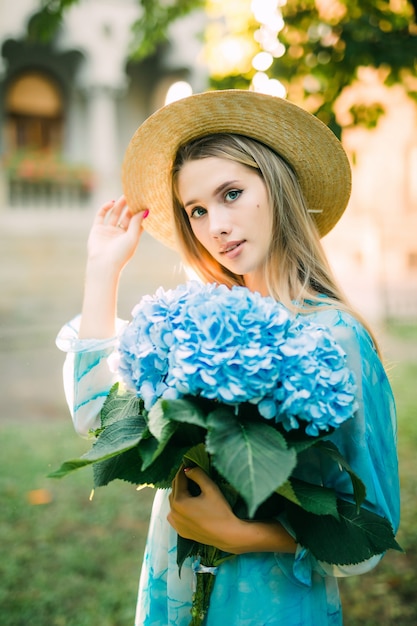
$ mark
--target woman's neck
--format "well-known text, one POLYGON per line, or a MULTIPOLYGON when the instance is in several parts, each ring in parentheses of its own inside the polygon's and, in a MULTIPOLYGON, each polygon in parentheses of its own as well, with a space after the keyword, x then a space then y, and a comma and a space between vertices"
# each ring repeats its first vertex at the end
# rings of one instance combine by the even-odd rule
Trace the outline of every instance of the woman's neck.
POLYGON ((263 296, 268 296, 270 295, 265 276, 264 271, 260 272, 248 274, 244 276, 244 284, 250 291, 259 293, 263 296))

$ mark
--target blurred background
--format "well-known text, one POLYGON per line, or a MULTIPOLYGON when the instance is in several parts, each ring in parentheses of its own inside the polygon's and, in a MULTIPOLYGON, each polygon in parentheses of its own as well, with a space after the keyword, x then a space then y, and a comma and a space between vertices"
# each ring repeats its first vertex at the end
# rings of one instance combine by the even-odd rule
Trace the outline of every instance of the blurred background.
MULTIPOLYGON (((113 484, 89 499, 92 480, 88 469, 61 482, 45 478, 63 459, 77 456, 89 447, 73 433, 63 394, 61 376, 63 357, 53 344, 60 326, 80 311, 86 236, 96 207, 121 193, 120 167, 129 138, 144 119, 164 103, 207 89, 242 88, 265 92, 291 100, 318 116, 341 138, 353 168, 353 192, 347 212, 323 242, 335 272, 353 304, 373 324, 380 341, 397 400, 399 416, 399 446, 403 500, 403 522, 399 537, 406 554, 390 553, 373 573, 342 581, 346 626, 417 625, 417 541, 416 520, 417 370, 417 44, 416 3, 409 0, 371 1, 339 0, 99 0, 0 0, 0 391, 3 407, 0 413, 0 613, 3 626, 126 626, 133 623, 136 591, 152 495, 151 489, 139 492, 124 483, 113 484)), ((119 315, 126 318, 139 298, 160 286, 172 287, 185 279, 178 257, 145 235, 136 257, 122 276, 119 315)))

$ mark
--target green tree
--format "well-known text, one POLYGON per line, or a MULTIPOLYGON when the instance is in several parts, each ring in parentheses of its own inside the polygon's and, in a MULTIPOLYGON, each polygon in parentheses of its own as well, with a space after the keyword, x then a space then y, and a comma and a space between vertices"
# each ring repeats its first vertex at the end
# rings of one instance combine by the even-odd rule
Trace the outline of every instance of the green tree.
MULTIPOLYGON (((275 60, 269 71, 269 76, 277 78, 286 86, 289 100, 309 103, 309 109, 340 135, 340 129, 335 118, 334 105, 342 90, 356 80, 359 68, 365 66, 382 69, 386 84, 403 83, 411 97, 417 98, 416 83, 409 79, 417 74, 417 0, 289 0, 282 8, 285 26, 278 36, 286 49, 285 55, 275 60)), ((141 60, 154 53, 158 46, 166 40, 169 24, 195 9, 204 7, 206 0, 172 0, 168 2, 155 2, 151 0, 138 0, 138 19, 132 26, 132 59, 141 60)), ((65 11, 80 0, 43 0, 41 10, 31 19, 29 35, 44 40, 51 39, 62 21, 65 11)), ((211 86, 218 89, 244 87, 248 86, 255 72, 252 67, 238 73, 212 76, 211 86)), ((373 127, 384 109, 376 103, 370 107, 360 106, 351 111, 355 123, 373 127)), ((248 20, 247 36, 251 41, 258 26, 254 20, 248 20)), ((213 45, 208 36, 207 45, 213 45)))
MULTIPOLYGON (((291 0, 284 8, 285 27, 281 39, 288 51, 282 58, 275 61, 272 71, 282 80, 287 82, 291 93, 291 84, 302 85, 305 97, 312 93, 317 93, 317 107, 314 113, 337 131, 334 109, 334 104, 343 89, 356 79, 359 66, 369 66, 384 69, 385 83, 390 84, 402 82, 407 86, 407 75, 415 74, 417 54, 417 29, 412 5, 404 1, 395 3, 388 0, 340 0, 325 3, 312 0, 291 0), (326 4, 330 9, 323 9, 326 4)), ((371 126, 375 124, 382 111, 378 105, 366 109, 360 107, 354 116, 355 122, 371 126)), ((409 95, 417 96, 410 82, 409 95)))
MULTIPOLYGON (((308 108, 339 135, 341 130, 336 120, 334 108, 337 99, 345 88, 357 79, 359 68, 364 66, 380 69, 386 84, 403 83, 411 97, 416 98, 415 83, 417 64, 417 42, 416 7, 405 0, 392 1, 386 0, 290 0, 281 8, 285 26, 278 37, 286 49, 285 55, 274 60, 267 74, 272 78, 277 78, 286 86, 289 99, 303 105, 308 104, 308 108)), ((350 112, 355 124, 362 124, 368 127, 375 126, 384 109, 378 102, 370 106, 359 105, 350 112)), ((248 86, 255 72, 251 67, 245 74, 212 76, 212 85, 217 88, 228 88, 248 86)), ((257 26, 249 23, 252 37, 257 26)))
MULTIPOLYGON (((169 27, 171 23, 196 9, 204 6, 204 0, 175 0, 162 2, 151 0, 137 0, 138 8, 138 18, 132 25, 132 37, 131 58, 141 60, 153 54, 159 45, 167 40, 169 27)), ((78 4, 83 0, 41 0, 39 9, 31 18, 28 29, 28 35, 32 39, 47 43, 54 37, 62 23, 66 12, 71 6, 78 4)))

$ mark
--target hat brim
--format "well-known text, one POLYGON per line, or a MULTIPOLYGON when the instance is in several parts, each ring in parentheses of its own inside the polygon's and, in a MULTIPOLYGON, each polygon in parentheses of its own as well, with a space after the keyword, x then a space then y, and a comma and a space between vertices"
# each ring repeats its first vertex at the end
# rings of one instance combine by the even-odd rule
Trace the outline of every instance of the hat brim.
POLYGON ((318 228, 320 236, 324 236, 334 227, 346 208, 351 191, 351 170, 345 151, 333 132, 317 118, 294 104, 281 98, 244 90, 208 91, 182 99, 159 109, 142 124, 133 136, 125 154, 122 170, 123 189, 129 208, 135 213, 149 208, 150 214, 142 225, 152 236, 169 247, 176 249, 170 172, 179 147, 197 138, 218 133, 240 134, 257 140, 270 147, 290 164, 297 176, 309 210, 318 228))

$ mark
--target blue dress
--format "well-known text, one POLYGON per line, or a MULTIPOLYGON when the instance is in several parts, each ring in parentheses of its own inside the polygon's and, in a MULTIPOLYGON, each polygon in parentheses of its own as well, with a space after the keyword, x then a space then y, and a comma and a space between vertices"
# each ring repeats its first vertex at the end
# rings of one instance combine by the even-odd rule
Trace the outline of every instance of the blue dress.
MULTIPOLYGON (((236 556, 220 565, 216 578, 206 622, 207 626, 226 624, 232 626, 341 626, 342 613, 338 589, 337 577, 366 573, 377 564, 382 555, 378 555, 362 563, 341 567, 319 562, 308 551, 299 545, 295 554, 271 553, 250 553, 236 556)), ((366 507, 389 520, 396 532, 399 522, 399 487, 396 445, 396 420, 394 400, 386 375, 369 335, 360 323, 349 314, 333 309, 322 309, 310 314, 311 320, 328 327, 347 355, 349 367, 355 372, 358 387, 357 398, 359 407, 353 419, 347 421, 331 435, 331 439, 366 485, 366 507)), ((176 562, 176 534, 166 519, 168 508, 168 490, 158 490, 155 496, 140 579, 135 626, 189 626, 191 599, 194 584, 191 558, 185 563, 179 579, 176 562)), ((98 426, 98 413, 111 386, 117 379, 117 365, 111 361, 117 358, 117 337, 110 340, 77 340, 76 319, 63 328, 57 339, 58 346, 68 353, 64 367, 65 391, 76 430, 81 435, 98 426)), ((349 499, 352 489, 347 473, 334 468, 323 475, 323 469, 315 465, 313 459, 308 465, 299 469, 298 476, 302 479, 335 488, 339 496, 349 499)))

